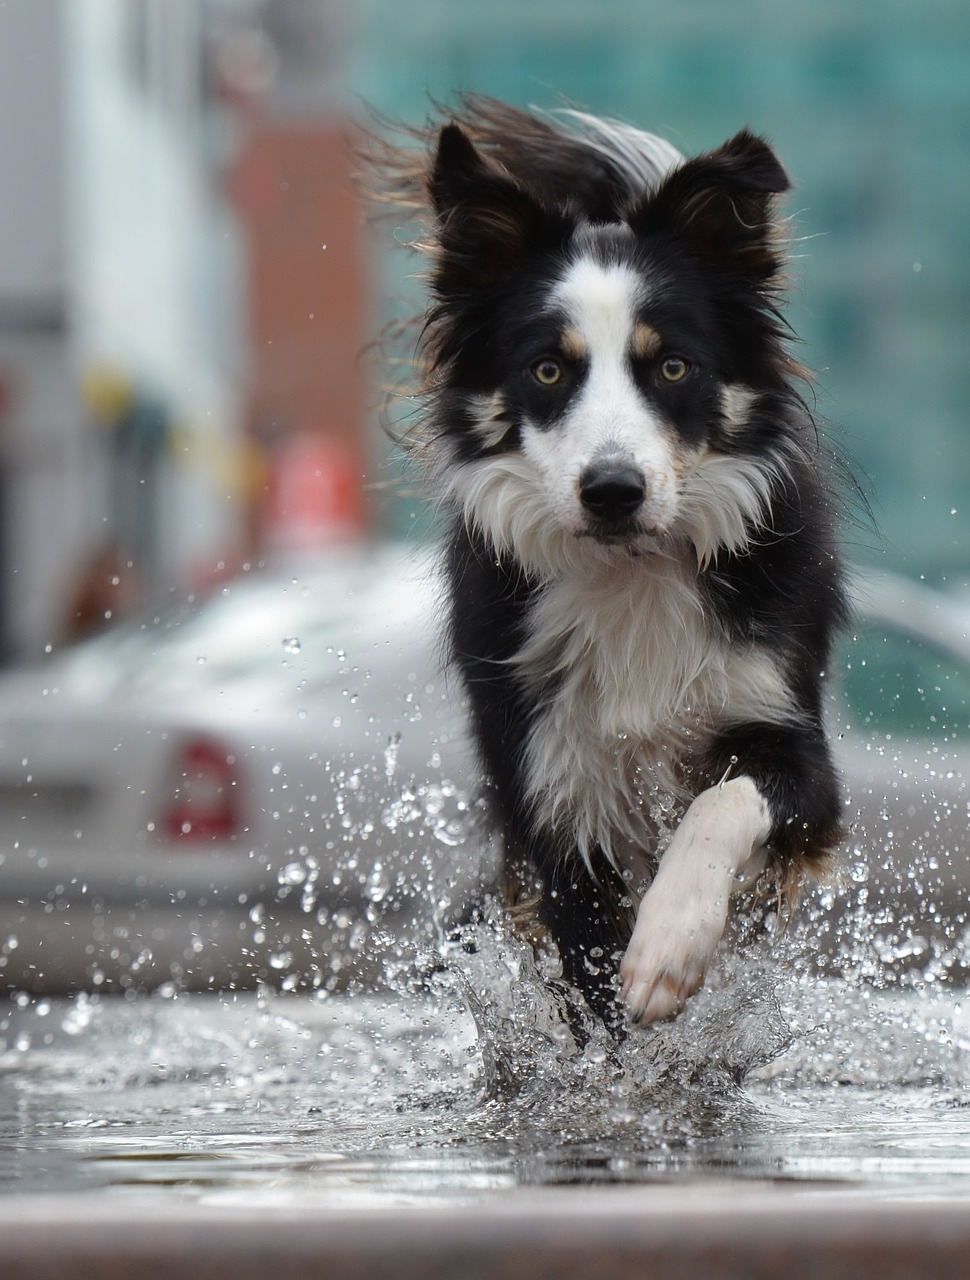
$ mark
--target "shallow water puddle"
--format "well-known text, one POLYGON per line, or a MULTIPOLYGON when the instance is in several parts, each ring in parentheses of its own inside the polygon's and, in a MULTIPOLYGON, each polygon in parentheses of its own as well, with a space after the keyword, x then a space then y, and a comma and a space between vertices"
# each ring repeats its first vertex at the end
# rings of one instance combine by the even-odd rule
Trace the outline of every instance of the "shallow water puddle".
POLYGON ((322 997, 272 992, 142 998, 78 996, 72 1000, 19 999, 0 1019, 0 1190, 29 1192, 83 1190, 202 1199, 325 1197, 328 1204, 466 1202, 525 1186, 746 1180, 885 1188, 918 1187, 921 1193, 965 1194, 970 1191, 970 1028, 956 988, 937 996, 806 978, 777 968, 735 964, 674 1023, 615 1045, 595 1028, 577 1045, 560 1015, 563 993, 507 939, 480 939, 476 953, 452 958, 419 990, 322 997))

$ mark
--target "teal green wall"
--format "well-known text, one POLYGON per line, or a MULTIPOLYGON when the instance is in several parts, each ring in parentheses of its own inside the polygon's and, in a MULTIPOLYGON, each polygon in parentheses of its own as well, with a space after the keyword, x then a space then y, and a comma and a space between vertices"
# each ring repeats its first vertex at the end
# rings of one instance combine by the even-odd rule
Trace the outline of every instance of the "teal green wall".
POLYGON ((788 209, 796 216, 798 286, 789 314, 803 341, 798 355, 821 373, 818 409, 838 424, 867 479, 882 541, 863 531, 854 536, 857 554, 935 577, 959 578, 970 565, 970 5, 966 0, 811 0, 721 0, 636 3, 630 0, 350 0, 356 33, 351 78, 354 93, 383 111, 417 121, 426 115, 428 93, 446 101, 457 91, 476 90, 548 108, 566 100, 662 133, 688 152, 714 145, 745 124, 771 137, 798 184, 788 209))

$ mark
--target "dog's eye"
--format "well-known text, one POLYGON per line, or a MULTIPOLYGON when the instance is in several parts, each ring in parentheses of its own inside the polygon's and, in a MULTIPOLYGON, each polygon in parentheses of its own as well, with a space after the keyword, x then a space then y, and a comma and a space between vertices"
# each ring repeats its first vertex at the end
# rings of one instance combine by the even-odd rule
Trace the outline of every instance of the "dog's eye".
POLYGON ((542 386, 551 387, 560 382, 563 372, 559 362, 551 358, 542 358, 530 367, 532 375, 542 386))
POLYGON ((690 370, 690 362, 679 356, 671 355, 664 358, 660 366, 660 373, 663 380, 669 383, 676 383, 682 381, 687 375, 690 370))

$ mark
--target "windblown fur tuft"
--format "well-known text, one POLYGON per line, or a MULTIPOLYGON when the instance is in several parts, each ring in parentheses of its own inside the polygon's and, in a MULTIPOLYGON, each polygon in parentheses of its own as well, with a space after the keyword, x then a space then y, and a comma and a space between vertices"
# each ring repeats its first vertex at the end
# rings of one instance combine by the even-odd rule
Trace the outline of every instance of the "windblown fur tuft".
POLYGON ((666 174, 684 162, 684 156, 667 141, 623 123, 568 109, 547 112, 525 111, 482 95, 467 95, 451 110, 440 105, 422 127, 384 121, 369 135, 364 160, 365 185, 377 204, 425 215, 429 209, 429 157, 436 148, 442 127, 457 126, 475 147, 551 207, 569 204, 592 221, 613 221, 640 196, 655 188, 666 174))

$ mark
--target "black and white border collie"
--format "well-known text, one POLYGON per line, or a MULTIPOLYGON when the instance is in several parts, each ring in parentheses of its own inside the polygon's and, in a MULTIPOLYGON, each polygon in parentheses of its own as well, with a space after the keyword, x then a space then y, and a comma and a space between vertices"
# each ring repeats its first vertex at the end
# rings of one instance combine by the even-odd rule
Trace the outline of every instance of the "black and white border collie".
POLYGON ((831 640, 846 612, 835 535, 834 466, 798 387, 808 374, 788 353, 777 198, 790 184, 769 144, 745 130, 712 152, 688 160, 656 136, 575 112, 529 113, 484 98, 469 98, 447 120, 413 132, 410 146, 385 145, 377 159, 385 195, 426 217, 430 299, 418 345, 421 417, 411 439, 449 521, 450 656, 463 679, 494 814, 504 839, 507 888, 513 907, 556 943, 566 977, 606 1021, 617 1025, 619 1009, 642 1026, 672 1016, 699 987, 724 930, 732 893, 757 882, 791 901, 807 876, 824 871, 841 836, 839 788, 823 733, 821 697, 831 640))

